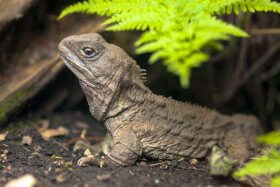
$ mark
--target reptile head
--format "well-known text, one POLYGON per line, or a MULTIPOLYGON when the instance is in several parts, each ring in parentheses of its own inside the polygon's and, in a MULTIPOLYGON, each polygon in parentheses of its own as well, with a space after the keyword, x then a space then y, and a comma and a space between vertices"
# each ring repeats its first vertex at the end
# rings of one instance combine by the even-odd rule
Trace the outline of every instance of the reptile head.
POLYGON ((81 81, 89 84, 90 86, 99 76, 105 76, 109 73, 108 69, 112 68, 107 59, 105 59, 106 57, 106 42, 99 34, 94 33, 92 34, 75 35, 67 37, 60 42, 59 47, 59 52, 61 57, 66 65, 81 81))
POLYGON ((126 70, 132 65, 137 66, 133 59, 132 59, 119 47, 106 42, 102 37, 102 36, 96 33, 87 33, 89 34, 75 35, 67 37, 60 42, 59 47, 59 52, 61 57, 66 65, 81 81, 86 83, 94 87, 94 84, 103 84, 102 79, 105 85, 110 77, 113 82, 112 77, 117 71, 126 70))
MULTIPOLYGON (((89 34, 75 35, 67 37, 60 42, 59 47, 59 52, 62 59, 66 65, 78 78, 86 96, 87 96, 88 100, 95 100, 95 103, 99 102, 99 104, 105 106, 110 105, 110 103, 113 98, 120 90, 121 85, 127 85, 133 82, 142 83, 141 77, 143 73, 135 61, 131 58, 119 47, 106 42, 102 37, 102 36, 96 33, 87 33, 89 34)), ((90 109, 93 115, 97 116, 95 109, 90 109)), ((100 110, 99 106, 98 110, 100 110)))

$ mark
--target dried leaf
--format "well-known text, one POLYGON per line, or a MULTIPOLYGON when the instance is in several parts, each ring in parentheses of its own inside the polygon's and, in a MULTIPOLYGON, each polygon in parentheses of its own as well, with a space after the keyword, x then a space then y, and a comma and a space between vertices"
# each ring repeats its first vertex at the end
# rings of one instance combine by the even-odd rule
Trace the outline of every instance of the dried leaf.
POLYGON ((32 141, 32 137, 28 136, 23 136, 22 140, 22 144, 25 145, 31 145, 32 141))
POLYGON ((6 133, 0 134, 0 142, 5 141, 7 134, 8 136, 8 131, 4 132, 6 133))
POLYGON ((56 129, 47 129, 41 132, 40 132, 42 137, 44 140, 48 140, 53 137, 58 136, 63 136, 69 134, 69 130, 64 127, 61 126, 56 129))

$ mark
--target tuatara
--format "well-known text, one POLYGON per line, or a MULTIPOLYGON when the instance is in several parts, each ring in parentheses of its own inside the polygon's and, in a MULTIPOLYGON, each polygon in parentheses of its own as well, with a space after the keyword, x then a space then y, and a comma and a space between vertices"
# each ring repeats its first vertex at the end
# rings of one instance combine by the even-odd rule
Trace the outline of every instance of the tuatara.
POLYGON ((109 165, 120 165, 125 166, 133 164, 140 157, 146 157, 156 159, 203 158, 207 156, 213 147, 218 148, 226 153, 227 157, 241 163, 245 162, 257 149, 256 137, 261 131, 258 120, 253 116, 238 114, 230 116, 221 114, 214 110, 178 101, 155 94, 148 88, 144 85, 146 71, 140 68, 132 58, 125 53, 122 49, 115 45, 108 43, 98 33, 89 33, 87 34, 70 36, 62 40, 59 45, 59 50, 61 57, 66 65, 77 77, 88 102, 90 112, 97 120, 104 121, 107 128, 113 139, 113 146, 108 155, 103 158, 102 163, 109 165))

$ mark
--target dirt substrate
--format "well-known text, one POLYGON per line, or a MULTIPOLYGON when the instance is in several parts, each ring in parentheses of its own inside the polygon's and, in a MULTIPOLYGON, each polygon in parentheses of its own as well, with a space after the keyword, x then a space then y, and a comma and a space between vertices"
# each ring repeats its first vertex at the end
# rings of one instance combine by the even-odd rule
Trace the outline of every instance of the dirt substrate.
POLYGON ((240 184, 230 179, 214 179, 208 173, 207 165, 205 161, 200 161, 196 164, 191 164, 188 160, 179 162, 149 161, 139 161, 134 166, 119 168, 99 168, 94 166, 80 167, 76 164, 78 159, 83 155, 82 151, 74 152, 73 149, 74 142, 78 139, 83 130, 88 128, 86 137, 92 142, 101 138, 104 131, 102 126, 88 117, 86 117, 80 113, 57 115, 45 120, 35 120, 9 125, 9 132, 4 141, 0 142, 0 186, 2 186, 11 180, 19 177, 25 174, 32 174, 37 180, 38 186, 42 187, 49 186, 126 186, 220 186, 240 186, 240 184), (41 135, 43 125, 45 129, 53 129, 62 126, 68 130, 68 134, 61 136, 53 137, 48 140, 44 140, 41 135), (30 145, 27 144, 23 145, 22 140, 24 136, 31 137, 32 141, 30 145))

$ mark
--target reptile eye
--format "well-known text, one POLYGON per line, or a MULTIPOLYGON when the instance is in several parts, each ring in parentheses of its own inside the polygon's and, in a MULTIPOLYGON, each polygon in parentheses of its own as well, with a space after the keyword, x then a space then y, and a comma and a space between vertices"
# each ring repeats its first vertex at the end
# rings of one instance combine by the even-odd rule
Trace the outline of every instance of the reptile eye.
POLYGON ((98 54, 97 51, 89 47, 86 47, 82 49, 82 53, 85 57, 90 58, 91 58, 97 55, 98 54))

